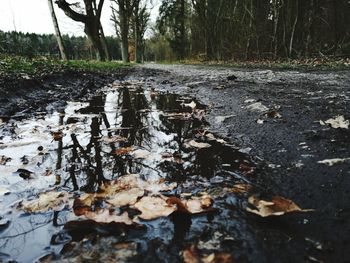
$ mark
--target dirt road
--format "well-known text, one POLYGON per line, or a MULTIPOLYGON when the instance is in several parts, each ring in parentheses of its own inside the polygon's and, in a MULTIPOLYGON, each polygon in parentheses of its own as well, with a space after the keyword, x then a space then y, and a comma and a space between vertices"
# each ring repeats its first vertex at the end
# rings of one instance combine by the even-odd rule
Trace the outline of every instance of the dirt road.
MULTIPOLYGON (((231 69, 226 68, 174 65, 149 65, 145 68, 165 70, 162 81, 164 89, 189 94, 200 99, 207 105, 211 105, 207 118, 213 130, 229 138, 245 151, 261 160, 261 167, 255 178, 265 192, 289 198, 304 208, 313 208, 316 212, 283 218, 248 221, 255 227, 255 245, 264 250, 252 261, 257 262, 302 262, 306 261, 341 262, 350 262, 350 254, 348 250, 350 244, 350 160, 329 166, 318 162, 327 159, 350 158, 350 129, 333 128, 328 125, 321 125, 320 120, 325 121, 342 115, 346 120, 350 120, 350 72, 313 72, 231 69), (226 79, 233 75, 237 78, 233 82, 226 79)), ((249 253, 257 253, 257 249, 252 247, 249 253)))

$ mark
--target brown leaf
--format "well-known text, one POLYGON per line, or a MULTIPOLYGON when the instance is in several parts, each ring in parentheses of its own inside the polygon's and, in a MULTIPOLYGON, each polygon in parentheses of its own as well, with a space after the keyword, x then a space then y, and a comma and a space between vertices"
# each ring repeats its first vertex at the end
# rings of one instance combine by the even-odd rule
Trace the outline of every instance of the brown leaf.
POLYGON ((22 207, 25 211, 33 213, 34 212, 44 212, 50 210, 58 211, 62 209, 62 206, 68 203, 68 200, 70 196, 68 193, 64 192, 48 192, 40 194, 40 195, 38 199, 30 201, 23 201, 22 203, 22 207))
POLYGON ((6 163, 11 161, 12 159, 9 157, 7 157, 3 155, 1 155, 0 158, 0 165, 6 165, 6 163))
POLYGON ((220 252, 222 253, 213 253, 209 255, 200 255, 200 254, 197 248, 194 245, 189 248, 184 250, 183 253, 183 258, 185 263, 232 263, 236 262, 232 255, 228 253, 220 252))
POLYGON ((163 198, 159 197, 152 197, 146 196, 141 199, 134 205, 136 209, 137 209, 142 212, 142 214, 138 216, 142 219, 147 220, 157 219, 156 218, 169 216, 172 213, 177 210, 176 206, 168 204, 163 198))
POLYGON ((55 131, 57 132, 52 132, 53 139, 56 141, 58 141, 62 139, 63 137, 63 132, 61 131, 55 131))
POLYGON ((190 141, 186 144, 184 145, 191 147, 200 149, 207 148, 211 147, 211 145, 207 143, 199 142, 194 141, 196 140, 192 140, 190 141))
POLYGON ((109 198, 108 198, 106 202, 113 205, 118 207, 128 205, 132 205, 136 203, 138 198, 143 196, 144 194, 144 190, 139 188, 134 188, 122 191, 121 191, 117 193, 109 198))
POLYGON ((243 163, 241 163, 239 167, 239 170, 243 172, 246 176, 247 175, 254 173, 255 169, 255 167, 252 167, 243 163))
POLYGON ((95 212, 90 211, 86 212, 82 217, 100 223, 106 223, 106 224, 114 222, 115 223, 123 223, 127 225, 131 225, 134 223, 133 222, 129 217, 128 213, 126 212, 120 215, 116 215, 114 212, 107 209, 101 209, 103 210, 93 211, 95 212))
POLYGON ((231 188, 228 190, 231 192, 242 194, 248 192, 252 187, 251 185, 245 184, 236 184, 231 188))
POLYGON ((92 194, 85 194, 80 197, 75 199, 73 203, 73 210, 75 215, 80 216, 85 214, 86 212, 91 211, 91 207, 94 202, 95 196, 92 194))
POLYGON ((204 196, 200 198, 193 198, 189 200, 182 200, 176 197, 169 197, 166 202, 170 205, 176 205, 177 209, 177 211, 181 212, 185 212, 191 214, 196 214, 208 212, 212 212, 213 210, 212 208, 213 202, 212 198, 209 196, 204 196))
POLYGON ((124 147, 120 148, 116 150, 113 152, 112 153, 112 154, 120 156, 123 155, 125 155, 134 150, 134 148, 132 147, 124 147))
POLYGON ((260 199, 255 196, 251 196, 248 200, 249 204, 253 205, 256 208, 254 209, 247 208, 247 211, 258 215, 262 217, 275 216, 279 216, 292 212, 306 212, 313 211, 315 210, 309 209, 302 209, 292 201, 291 200, 276 196, 277 197, 273 197, 271 201, 267 201, 263 200, 260 199))

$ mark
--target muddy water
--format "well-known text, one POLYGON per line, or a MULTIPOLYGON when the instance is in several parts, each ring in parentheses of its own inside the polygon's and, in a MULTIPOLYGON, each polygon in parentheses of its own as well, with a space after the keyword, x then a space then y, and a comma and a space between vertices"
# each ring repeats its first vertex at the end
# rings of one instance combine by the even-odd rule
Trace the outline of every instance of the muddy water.
POLYGON ((65 112, 56 112, 52 114, 38 113, 33 118, 21 120, 5 120, 0 125, 0 156, 2 160, 0 167, 0 261, 14 260, 20 262, 32 262, 46 255, 53 255, 53 258, 67 257, 75 258, 84 251, 96 249, 97 253, 109 254, 104 250, 109 246, 115 250, 116 244, 123 242, 134 245, 130 248, 134 253, 122 253, 123 256, 111 254, 111 258, 117 258, 121 262, 137 258, 142 261, 150 261, 164 259, 171 261, 181 261, 181 251, 191 245, 203 246, 208 254, 219 251, 231 252, 243 245, 237 242, 242 234, 248 240, 250 235, 248 230, 242 231, 246 226, 241 215, 243 196, 226 190, 240 183, 249 183, 249 174, 254 170, 254 163, 244 154, 239 152, 234 146, 210 133, 210 127, 204 117, 206 107, 194 99, 173 94, 158 93, 141 83, 135 82, 120 82, 104 89, 103 93, 92 97, 88 102, 68 102, 65 112), (67 206, 58 211, 27 213, 20 208, 22 200, 35 200, 39 193, 55 190, 70 192, 75 198, 85 193, 97 192, 102 184, 126 174, 140 174, 144 180, 154 180, 163 179, 167 182, 177 182, 177 188, 167 192, 163 195, 195 195, 204 191, 212 196, 217 213, 194 216, 172 216, 141 222, 142 228, 116 230, 111 226, 90 227, 83 224, 68 230, 63 226, 70 220, 71 207, 67 206), (189 144, 193 140, 200 143, 208 143, 210 147, 194 147, 189 144))

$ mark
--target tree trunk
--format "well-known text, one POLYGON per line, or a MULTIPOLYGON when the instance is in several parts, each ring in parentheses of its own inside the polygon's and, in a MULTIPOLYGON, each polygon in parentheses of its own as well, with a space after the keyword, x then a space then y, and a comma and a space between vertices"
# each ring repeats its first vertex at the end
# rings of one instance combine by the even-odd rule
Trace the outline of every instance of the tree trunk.
POLYGON ((59 47, 61 58, 62 60, 66 61, 68 60, 67 57, 61 34, 60 31, 57 19, 55 13, 53 4, 52 0, 48 0, 48 4, 50 12, 54 27, 57 41, 59 47))
POLYGON ((107 61, 111 61, 110 55, 107 43, 106 38, 104 34, 104 33, 101 23, 100 26, 100 37, 102 46, 104 51, 105 57, 107 61))
POLYGON ((289 55, 290 59, 292 57, 293 47, 294 37, 297 23, 298 23, 299 10, 299 6, 298 4, 299 0, 296 0, 296 5, 295 10, 296 8, 295 12, 296 10, 295 19, 293 25, 290 39, 289 48, 289 55))
POLYGON ((128 48, 129 50, 128 39, 128 32, 129 30, 128 26, 128 22, 126 18, 125 18, 123 14, 120 14, 120 27, 121 43, 121 47, 122 59, 124 63, 126 63, 130 62, 128 48))

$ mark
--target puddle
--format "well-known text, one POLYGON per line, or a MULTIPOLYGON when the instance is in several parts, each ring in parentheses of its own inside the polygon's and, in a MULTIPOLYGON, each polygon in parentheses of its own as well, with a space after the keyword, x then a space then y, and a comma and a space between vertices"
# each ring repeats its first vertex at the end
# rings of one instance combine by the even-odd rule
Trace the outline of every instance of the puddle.
MULTIPOLYGON (((249 176, 254 170, 254 164, 245 154, 241 153, 233 146, 209 132, 209 127, 203 116, 206 107, 194 99, 172 94, 158 93, 135 82, 121 82, 104 89, 103 95, 97 95, 87 102, 69 102, 64 112, 56 112, 52 114, 39 114, 34 118, 18 121, 10 120, 0 123, 0 160, 6 160, 0 166, 0 189, 7 189, 0 192, 0 261, 13 260, 20 262, 32 262, 46 255, 57 257, 62 253, 73 258, 85 251, 87 246, 97 248, 101 243, 100 252, 107 243, 112 247, 117 247, 127 255, 145 255, 178 260, 184 245, 199 242, 208 242, 205 231, 215 233, 221 228, 221 241, 230 240, 222 230, 225 225, 229 224, 235 229, 240 227, 239 223, 228 207, 237 206, 239 211, 242 195, 226 189, 233 189, 238 184, 249 184, 249 176), (158 196, 174 196, 184 198, 207 195, 211 196, 216 213, 205 213, 194 216, 179 214, 147 221, 143 220, 138 221, 137 227, 111 227, 111 224, 87 225, 81 220, 72 228, 67 227, 72 218, 72 201, 85 193, 101 193, 101 186, 128 174, 137 174, 146 182, 177 183, 175 188, 157 193, 158 196), (68 192, 71 199, 62 208, 32 213, 26 212, 21 208, 21 201, 36 200, 40 193, 46 193, 51 191, 68 192), (100 241, 99 236, 112 236, 113 242, 109 243, 104 239, 100 241), (80 248, 76 251, 70 244, 79 244, 80 248), (158 251, 159 247, 166 247, 171 250, 158 251)), ((127 210, 130 216, 141 214, 130 206, 114 207, 119 214, 127 210)), ((106 202, 94 203, 95 209, 106 209, 106 202)), ((112 254, 122 262, 126 260, 117 255, 112 254)), ((148 191, 145 195, 151 195, 148 191)))

